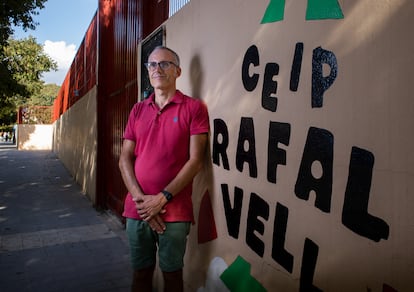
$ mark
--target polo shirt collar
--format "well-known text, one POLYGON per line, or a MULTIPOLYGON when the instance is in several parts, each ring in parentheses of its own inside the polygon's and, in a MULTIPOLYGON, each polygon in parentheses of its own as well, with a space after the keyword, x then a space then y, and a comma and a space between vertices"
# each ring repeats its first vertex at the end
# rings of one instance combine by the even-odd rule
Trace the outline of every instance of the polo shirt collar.
MULTIPOLYGON (((171 98, 170 102, 175 103, 182 103, 184 99, 184 96, 182 92, 178 90, 177 89, 175 95, 171 98)), ((152 105, 155 104, 155 95, 153 92, 148 99, 144 100, 144 103, 148 105, 152 105)))

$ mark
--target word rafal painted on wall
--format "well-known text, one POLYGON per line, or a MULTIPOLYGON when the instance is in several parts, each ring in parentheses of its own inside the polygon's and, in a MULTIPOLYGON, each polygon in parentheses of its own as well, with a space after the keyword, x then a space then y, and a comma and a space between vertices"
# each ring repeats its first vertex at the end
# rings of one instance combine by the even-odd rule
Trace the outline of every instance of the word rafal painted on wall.
MULTIPOLYGON (((344 17, 340 6, 337 0, 308 0, 306 15, 306 20, 336 19, 343 19, 344 17)), ((284 19, 285 0, 271 0, 266 10, 261 22, 262 24, 280 21, 284 19)))

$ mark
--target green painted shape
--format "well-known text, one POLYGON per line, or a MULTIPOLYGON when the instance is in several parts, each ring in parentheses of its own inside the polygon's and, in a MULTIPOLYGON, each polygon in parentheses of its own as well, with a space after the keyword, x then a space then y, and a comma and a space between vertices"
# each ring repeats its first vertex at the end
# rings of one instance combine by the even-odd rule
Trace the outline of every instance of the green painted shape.
POLYGON ((274 22, 283 20, 284 16, 285 2, 285 0, 271 0, 269 4, 261 21, 261 24, 274 22))
POLYGON ((250 275, 251 265, 247 262, 239 255, 234 262, 222 273, 220 277, 229 290, 233 292, 266 292, 266 289, 254 278, 250 275))
POLYGON ((308 0, 308 4, 306 14, 306 20, 310 20, 331 19, 343 19, 344 17, 340 6, 337 0, 308 0))

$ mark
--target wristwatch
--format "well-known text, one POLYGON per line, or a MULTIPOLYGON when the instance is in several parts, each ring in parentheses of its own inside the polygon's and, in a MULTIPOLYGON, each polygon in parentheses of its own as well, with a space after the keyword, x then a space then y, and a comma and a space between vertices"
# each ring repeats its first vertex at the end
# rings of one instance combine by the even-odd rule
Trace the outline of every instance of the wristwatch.
POLYGON ((173 195, 169 192, 167 190, 163 190, 161 191, 167 200, 169 202, 173 197, 173 195))

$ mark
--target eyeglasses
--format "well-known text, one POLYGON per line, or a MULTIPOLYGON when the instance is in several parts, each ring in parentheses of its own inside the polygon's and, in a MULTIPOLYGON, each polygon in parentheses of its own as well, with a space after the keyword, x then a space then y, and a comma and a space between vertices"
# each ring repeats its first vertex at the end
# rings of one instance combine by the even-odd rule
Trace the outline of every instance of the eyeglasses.
POLYGON ((152 62, 144 63, 145 67, 150 71, 155 71, 158 65, 160 69, 165 70, 169 69, 171 65, 178 67, 178 65, 173 62, 169 61, 161 61, 159 62, 152 62))

